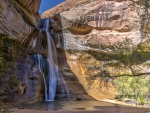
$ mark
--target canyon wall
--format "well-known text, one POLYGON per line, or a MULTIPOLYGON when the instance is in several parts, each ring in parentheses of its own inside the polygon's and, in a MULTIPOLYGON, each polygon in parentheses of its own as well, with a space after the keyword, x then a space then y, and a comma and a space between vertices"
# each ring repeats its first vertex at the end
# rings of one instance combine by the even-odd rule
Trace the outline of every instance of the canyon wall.
MULTIPOLYGON (((11 42, 7 41, 5 46, 9 46, 3 49, 1 53, 1 54, 1 65, 5 65, 2 62, 4 62, 2 59, 3 59, 7 60, 6 64, 8 63, 7 62, 11 64, 8 68, 8 77, 7 79, 11 78, 12 74, 16 76, 19 83, 11 94, 7 95, 4 99, 5 102, 14 101, 20 103, 33 102, 38 101, 42 101, 44 97, 44 88, 41 74, 35 62, 37 61, 32 54, 32 52, 27 49, 28 48, 22 49, 21 45, 20 41, 21 42, 25 39, 38 27, 40 20, 39 9, 41 1, 42 0, 1 0, 0 3, 0 39, 2 43, 3 41, 3 36, 8 37, 6 38, 14 39, 17 41, 15 46, 10 46, 11 42), (14 59, 8 60, 6 56, 6 55, 15 56, 14 59), (16 50, 12 49, 17 46, 17 47, 21 47, 16 50), (14 94, 18 94, 20 95, 16 95, 14 98, 14 94)), ((2 90, 4 89, 1 89, 0 95, 7 93, 2 90)))
MULTIPOLYGON (((138 0, 76 0, 67 0, 67 1, 43 13, 41 18, 51 18, 51 24, 49 29, 57 47, 58 57, 58 64, 70 91, 73 100, 92 100, 113 99, 117 91, 116 90, 113 84, 115 77, 128 75, 137 76, 148 74, 150 74, 149 63, 150 54, 149 53, 149 10, 146 2, 141 2, 138 0)), ((21 42, 28 42, 29 47, 30 39, 38 35, 37 27, 40 19, 38 12, 41 0, 2 0, 0 3, 0 33, 5 35, 9 38, 15 39, 21 42)), ((43 100, 44 96, 44 89, 43 82, 41 78, 42 76, 37 66, 37 60, 32 51, 29 52, 27 48, 21 51, 19 58, 15 61, 14 66, 9 70, 16 74, 20 82, 18 88, 21 95, 14 99, 24 102, 34 102, 43 100)), ((63 100, 66 95, 63 95, 61 91, 61 87, 57 88, 56 100, 63 100)), ((39 42, 42 46, 47 47, 45 36, 41 36, 39 35, 40 39, 44 41, 39 42)), ((42 54, 45 56, 47 51, 42 49, 40 45, 36 46, 42 50, 42 54)), ((41 52, 35 50, 34 53, 41 52)), ((57 86, 61 86, 60 82, 57 86)))
MULTIPOLYGON (((68 64, 70 68, 74 73, 88 94, 97 99, 101 99, 112 98, 116 94, 116 90, 112 84, 115 77, 128 75, 132 75, 136 76, 140 75, 144 75, 144 73, 149 73, 149 67, 147 66, 149 59, 150 54, 148 49, 149 37, 149 18, 147 14, 149 13, 148 7, 147 7, 145 2, 141 2, 137 0, 93 0, 71 1, 69 0, 47 11, 42 14, 41 18, 51 18, 57 48, 65 51, 65 56, 68 64)), ((60 56, 60 62, 61 60, 61 54, 60 56)))
POLYGON ((16 39, 21 41, 27 37, 38 25, 40 20, 40 16, 39 16, 38 12, 40 5, 41 0, 1 0, 0 3, 0 33, 3 34, 8 35, 10 39, 11 38, 16 39))

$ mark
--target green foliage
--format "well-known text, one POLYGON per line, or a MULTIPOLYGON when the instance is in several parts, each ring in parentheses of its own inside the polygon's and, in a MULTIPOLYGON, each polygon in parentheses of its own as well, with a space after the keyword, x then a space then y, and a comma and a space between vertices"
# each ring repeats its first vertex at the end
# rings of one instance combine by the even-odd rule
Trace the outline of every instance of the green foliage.
POLYGON ((131 98, 129 99, 133 98, 137 100, 139 104, 143 104, 145 103, 145 99, 148 99, 150 95, 149 96, 150 90, 150 78, 148 77, 134 77, 124 76, 122 77, 116 78, 114 81, 115 85, 118 90, 118 95, 116 95, 116 99, 117 98, 121 100, 124 100, 126 98, 131 98))
POLYGON ((10 91, 11 88, 12 90, 14 85, 15 86, 18 84, 16 76, 12 73, 9 72, 9 67, 11 66, 10 64, 12 63, 9 63, 14 61, 17 56, 19 48, 20 48, 19 42, 16 41, 11 39, 8 39, 6 35, 0 34, 0 90, 3 90, 4 94, 8 92, 6 91, 10 91))
POLYGON ((19 49, 21 48, 20 43, 17 41, 12 39, 8 39, 7 36, 7 35, 0 34, 0 72, 4 72, 8 71, 5 69, 8 67, 6 62, 10 61, 15 60, 15 59, 19 53, 19 49))
POLYGON ((15 88, 12 86, 17 86, 18 84, 18 80, 16 76, 17 75, 11 75, 11 76, 8 82, 8 87, 11 89, 15 88))
POLYGON ((145 101, 144 97, 141 95, 137 97, 137 100, 140 105, 144 105, 145 101))
POLYGON ((0 100, 0 113, 11 113, 7 108, 6 110, 3 106, 3 104, 0 100))
POLYGON ((1 100, 7 95, 11 95, 11 94, 16 86, 18 85, 18 80, 15 74, 11 72, 10 67, 14 66, 13 65, 13 63, 19 54, 19 51, 21 47, 19 42, 15 40, 11 39, 9 39, 8 40, 7 35, 0 34, 0 113, 9 113, 9 112, 6 108, 5 110, 1 102, 1 100))
POLYGON ((7 109, 2 109, 1 108, 0 113, 12 113, 7 109))

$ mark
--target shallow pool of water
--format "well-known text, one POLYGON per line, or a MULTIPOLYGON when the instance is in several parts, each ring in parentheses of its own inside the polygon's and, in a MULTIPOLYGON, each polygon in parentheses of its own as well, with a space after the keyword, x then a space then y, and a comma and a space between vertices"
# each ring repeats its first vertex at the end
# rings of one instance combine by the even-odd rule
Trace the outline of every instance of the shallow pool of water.
POLYGON ((47 102, 43 102, 30 104, 20 106, 26 109, 35 109, 40 110, 38 109, 45 110, 57 110, 61 109, 68 110, 74 109, 79 110, 94 110, 94 106, 113 106, 115 105, 110 103, 98 101, 51 101, 47 102))

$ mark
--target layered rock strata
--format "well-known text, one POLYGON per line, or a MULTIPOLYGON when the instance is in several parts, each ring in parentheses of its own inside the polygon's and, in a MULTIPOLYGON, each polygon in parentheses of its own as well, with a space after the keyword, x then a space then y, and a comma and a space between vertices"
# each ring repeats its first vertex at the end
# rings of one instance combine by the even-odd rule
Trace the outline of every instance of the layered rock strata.
POLYGON ((114 76, 123 75, 137 75, 143 73, 149 73, 149 68, 145 64, 149 59, 149 53, 146 48, 148 44, 144 44, 145 42, 149 42, 149 36, 148 27, 149 23, 147 13, 149 12, 145 4, 137 0, 100 0, 81 1, 71 2, 69 0, 47 11, 42 14, 42 18, 52 18, 52 25, 54 29, 54 36, 56 39, 56 45, 58 45, 58 48, 65 50, 66 55, 66 59, 71 69, 77 77, 80 82, 84 87, 87 92, 92 96, 97 99, 111 98, 111 97, 116 91, 112 84, 113 82, 114 76), (75 5, 72 7, 73 3, 75 5), (60 9, 57 11, 55 10, 60 9))

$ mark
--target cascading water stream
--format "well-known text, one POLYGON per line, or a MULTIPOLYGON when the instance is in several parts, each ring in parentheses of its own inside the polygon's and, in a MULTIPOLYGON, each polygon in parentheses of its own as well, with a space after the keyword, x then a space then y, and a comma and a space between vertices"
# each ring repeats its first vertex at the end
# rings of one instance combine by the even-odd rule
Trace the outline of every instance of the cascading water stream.
POLYGON ((45 21, 44 26, 46 33, 47 38, 48 52, 47 60, 48 64, 47 69, 48 73, 47 71, 48 74, 47 79, 47 83, 46 81, 48 88, 47 92, 48 94, 48 98, 47 96, 46 101, 53 101, 55 97, 57 83, 56 80, 57 82, 58 69, 55 65, 57 56, 56 55, 56 51, 54 43, 51 36, 49 32, 49 19, 46 19, 46 23, 45 21))
MULTIPOLYGON (((63 92, 67 91, 66 92, 67 94, 70 99, 69 91, 65 82, 63 78, 63 77, 59 71, 59 69, 57 65, 57 57, 55 44, 52 37, 50 33, 49 27, 50 23, 50 19, 45 19, 43 26, 44 27, 39 29, 42 29, 39 31, 44 30, 46 32, 47 42, 47 52, 48 50, 47 57, 47 67, 46 65, 47 69, 47 73, 48 74, 44 75, 42 60, 42 56, 39 54, 37 54, 38 64, 39 69, 43 76, 45 88, 45 100, 48 101, 54 101, 55 96, 56 92, 57 82, 61 82, 64 86, 65 87, 63 92)), ((34 40, 33 42, 35 42, 34 40)))

